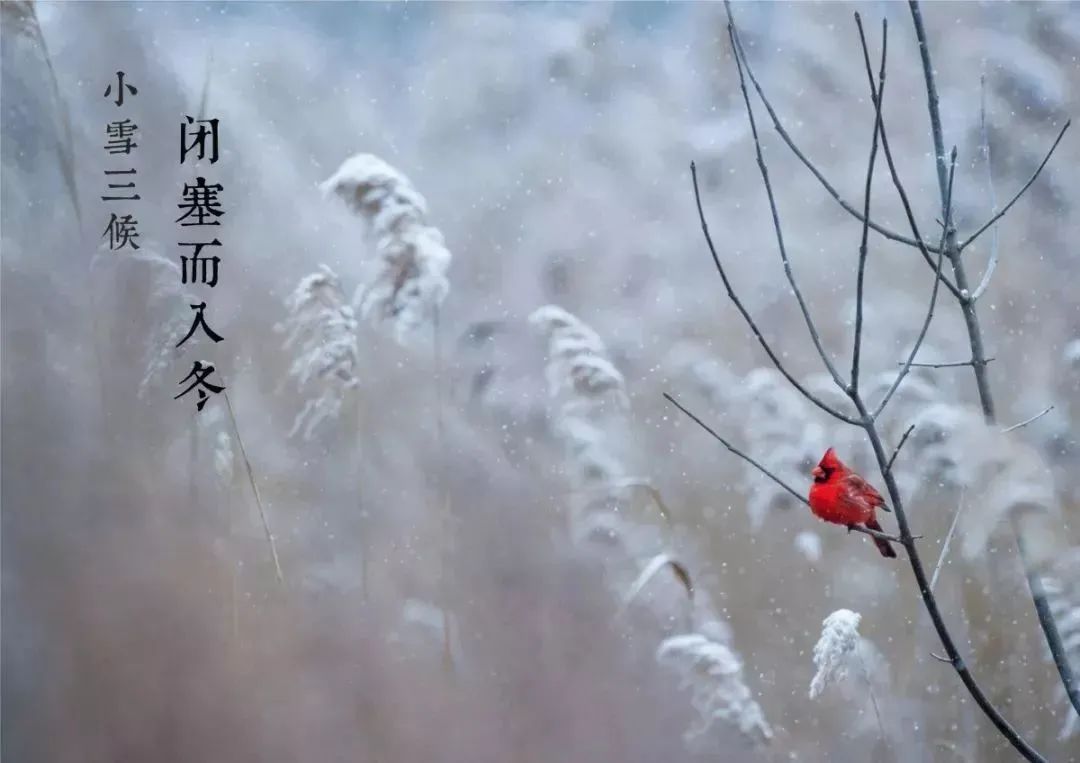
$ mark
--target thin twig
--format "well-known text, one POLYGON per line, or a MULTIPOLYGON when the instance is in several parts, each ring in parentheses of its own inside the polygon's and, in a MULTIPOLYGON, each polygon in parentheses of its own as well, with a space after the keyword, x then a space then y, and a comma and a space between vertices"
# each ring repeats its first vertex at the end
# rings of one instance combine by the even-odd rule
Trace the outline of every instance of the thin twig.
POLYGON ((227 390, 223 390, 223 394, 239 447, 245 466, 247 474, 255 499, 266 537, 269 545, 277 579, 279 583, 284 584, 284 578, 277 551, 276 545, 254 476, 252 467, 238 427, 237 420, 227 390))
POLYGON ((809 500, 790 486, 753 458, 734 446, 688 409, 681 404, 670 394, 666 392, 662 396, 718 441, 728 450, 752 465, 805 505, 809 506, 809 500))
POLYGON ((712 240, 702 206, 695 164, 691 161, 691 173, 696 205, 701 226, 710 253, 723 282, 729 298, 742 315, 765 352, 779 371, 801 394, 818 407, 839 420, 852 424, 857 423, 855 419, 836 410, 813 394, 794 377, 784 366, 769 344, 743 304, 734 291, 718 255, 712 240))
MULTIPOLYGON (((884 152, 893 182, 896 188, 916 243, 924 259, 934 270, 936 279, 942 282, 953 295, 960 298, 960 289, 942 273, 941 267, 940 256, 945 254, 945 245, 950 228, 947 225, 943 226, 942 237, 938 247, 934 251, 939 254, 939 259, 936 265, 930 254, 931 248, 925 241, 921 235, 907 194, 902 185, 891 150, 885 125, 883 120, 880 126, 881 147, 884 152)), ((877 89, 873 81, 873 75, 868 63, 869 59, 868 54, 864 52, 864 58, 867 65, 867 73, 870 80, 871 98, 877 100, 877 89)))
MULTIPOLYGON (((909 372, 912 364, 925 338, 932 320, 937 300, 941 279, 935 276, 928 309, 924 322, 905 364, 898 373, 892 385, 885 395, 873 414, 872 418, 876 419, 883 411, 903 380, 909 372)), ((946 224, 945 230, 948 231, 951 221, 952 209, 951 211, 953 183, 957 158, 957 151, 955 147, 952 149, 946 212, 945 216, 946 224)), ((945 250, 943 246, 938 255, 936 266, 936 274, 940 274, 945 254, 945 250)), ((898 176, 894 173, 893 178, 898 190, 902 189, 898 176)), ((913 231, 918 238, 918 235, 912 218, 913 231)))
POLYGON ((1002 430, 1003 433, 1008 433, 1021 428, 1031 423, 1053 411, 1055 407, 1054 405, 1050 405, 1045 409, 1033 416, 1023 421, 1008 427, 1002 430))
POLYGON ((944 540, 941 552, 930 582, 930 589, 933 590, 947 555, 964 507, 964 490, 962 486, 957 509, 950 527, 944 540))
MULTIPOLYGON (((764 158, 740 58, 736 54, 735 61, 739 77, 740 86, 754 143, 757 163, 767 195, 779 252, 786 278, 793 292, 813 343, 821 360, 836 384, 842 391, 846 387, 824 348, 808 307, 795 279, 785 245, 782 229, 775 197, 764 158)), ((733 23, 729 23, 728 30, 733 50, 736 48, 733 23)), ((874 154, 876 153, 876 132, 874 154)))
MULTIPOLYGON (((995 360, 994 356, 980 360, 973 360, 943 363, 922 363, 914 362, 909 365, 912 367, 916 367, 938 369, 946 368, 963 367, 978 365, 985 365, 995 360)), ((904 361, 898 361, 897 366, 904 366, 904 361)))
MULTIPOLYGON (((991 215, 997 214, 997 203, 990 149, 989 132, 986 117, 986 78, 984 73, 980 78, 980 126, 983 158, 986 167, 987 181, 991 204, 991 215)), ((997 265, 999 257, 999 230, 995 225, 992 230, 992 237, 987 268, 979 284, 971 296, 972 301, 977 301, 987 289, 997 265)))
POLYGON ((882 50, 878 92, 874 102, 875 108, 872 142, 866 175, 862 232, 860 243, 857 276, 856 317, 854 334, 852 363, 849 387, 850 391, 857 392, 858 388, 863 320, 864 276, 868 250, 868 241, 872 183, 878 147, 878 141, 881 125, 881 111, 884 93, 887 51, 887 20, 882 20, 882 50))
MULTIPOLYGON (((855 525, 848 528, 853 531, 862 532, 875 538, 892 542, 906 546, 907 544, 904 538, 886 533, 855 525)), ((922 538, 922 535, 911 535, 910 540, 917 540, 922 538)))
MULTIPOLYGON (((742 59, 747 75, 769 115, 774 128, 784 142, 792 152, 813 175, 832 198, 837 202, 840 207, 861 222, 866 222, 866 218, 851 204, 841 197, 839 193, 823 174, 801 150, 784 127, 771 103, 765 94, 755 75, 743 48, 737 29, 735 33, 736 49, 733 54, 742 59)), ((918 248, 917 241, 890 230, 870 219, 869 227, 887 239, 918 248)), ((730 3, 725 0, 729 21, 733 25, 730 3)))
POLYGON ((1071 125, 1071 120, 1068 120, 1060 131, 1053 144, 1031 177, 1010 201, 988 221, 958 247, 959 251, 962 251, 984 232, 1006 214, 1035 181, 1050 159, 1058 145, 1071 125))
POLYGON ((887 470, 891 471, 896 460, 902 448, 915 428, 915 424, 911 424, 907 429, 902 436, 901 439, 890 457, 886 466, 887 470))

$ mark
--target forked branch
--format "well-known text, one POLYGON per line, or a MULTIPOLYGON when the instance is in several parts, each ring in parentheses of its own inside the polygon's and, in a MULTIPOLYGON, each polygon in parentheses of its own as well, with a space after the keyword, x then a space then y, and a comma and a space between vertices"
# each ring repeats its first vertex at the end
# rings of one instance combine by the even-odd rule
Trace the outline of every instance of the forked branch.
MULTIPOLYGON (((898 373, 893 383, 873 413, 872 418, 877 419, 910 371, 913 362, 926 336, 935 311, 941 278, 935 277, 933 284, 926 317, 906 362, 898 373)), ((953 183, 957 158, 957 150, 954 146, 951 155, 951 161, 944 231, 942 245, 951 225, 953 183)), ((935 269, 935 276, 940 274, 945 254, 943 246, 939 251, 935 269)), ((899 193, 904 194, 897 174, 893 173, 893 179, 899 193)), ((912 218, 912 230, 918 240, 919 234, 912 218)), ((872 88, 873 86, 872 73, 870 73, 872 88)))
MULTIPOLYGON (((837 418, 859 426, 866 432, 885 483, 900 531, 898 542, 905 547, 923 602, 951 664, 977 704, 1014 747, 1030 760, 1041 761, 1042 757, 1013 729, 976 683, 959 652, 941 613, 909 525, 892 468, 897 454, 911 432, 910 427, 891 456, 887 457, 875 420, 909 371, 933 317, 939 286, 943 282, 960 298, 960 290, 943 277, 941 270, 946 248, 954 248, 951 202, 956 153, 954 148, 947 187, 942 188, 943 225, 942 242, 936 250, 938 257, 934 264, 920 233, 889 148, 885 126, 881 115, 885 60, 883 39, 882 71, 876 84, 870 63, 869 52, 860 17, 856 12, 855 17, 875 111, 874 146, 879 138, 887 160, 894 185, 904 207, 915 243, 926 260, 934 265, 934 281, 926 317, 914 348, 889 391, 872 415, 858 392, 858 349, 861 338, 861 320, 857 325, 851 385, 841 385, 859 414, 857 420, 840 414, 812 396, 783 368, 734 292, 713 245, 705 223, 695 171, 692 166, 696 202, 706 240, 729 297, 740 311, 776 366, 791 383, 813 402, 837 418)), ((759 165, 769 198, 787 277, 795 293, 818 351, 838 384, 839 378, 829 363, 791 272, 783 246, 776 206, 763 159, 743 76, 742 55, 729 4, 729 31, 749 119, 751 123, 759 165)), ((802 502, 809 503, 800 494, 749 456, 733 446, 669 395, 664 396, 706 430, 730 451, 754 466, 802 502)), ((863 297, 862 277, 866 261, 866 239, 870 216, 869 189, 872 179, 876 149, 872 146, 863 215, 859 218, 864 221, 860 251, 856 314, 860 317, 863 297)))
POLYGON ((812 403, 832 416, 847 423, 853 424, 858 423, 855 419, 831 407, 811 392, 790 373, 776 354, 733 289, 722 263, 714 246, 702 206, 696 170, 696 165, 691 162, 691 173, 694 193, 700 224, 710 253, 731 301, 739 311, 762 347, 779 372, 787 379, 790 384, 812 403))
POLYGON ((865 184, 862 234, 860 243, 857 276, 856 301, 856 313, 850 382, 847 391, 852 394, 858 391, 863 317, 864 278, 868 251, 868 240, 872 183, 878 147, 878 140, 881 129, 881 113, 886 73, 887 49, 887 20, 882 20, 882 52, 879 73, 879 90, 874 100, 875 112, 871 147, 865 184))
POLYGON ((958 250, 962 251, 979 237, 983 233, 1001 219, 1024 194, 1030 188, 1049 161, 1060 142, 1071 125, 1071 120, 1067 120, 1060 130, 1054 142, 1032 175, 1008 203, 973 234, 958 246, 958 250))
MULTIPOLYGON (((816 350, 827 370, 838 387, 843 390, 846 386, 840 377, 824 348, 808 307, 795 279, 785 245, 776 201, 761 147, 753 110, 746 86, 742 63, 739 56, 735 56, 741 90, 754 143, 757 163, 768 199, 779 252, 787 280, 793 292, 816 350)), ((733 49, 735 48, 734 25, 729 23, 728 31, 733 49)))
MULTIPOLYGON (((976 311, 976 295, 981 296, 989 282, 987 274, 973 295, 966 294, 966 277, 960 251, 1004 215, 1032 184, 1048 161, 1070 125, 1070 120, 1063 127, 1050 150, 1031 178, 1001 211, 962 244, 957 244, 953 233, 949 240, 949 256, 952 262, 957 285, 962 291, 958 299, 967 327, 972 354, 974 375, 985 422, 992 425, 996 423, 995 406, 990 388, 986 363, 982 362, 986 355, 976 311)), ((1080 715, 1080 684, 1067 659, 1063 659, 1064 647, 1060 632, 1051 611, 1037 570, 1033 568, 1024 552, 1025 543, 1020 526, 1014 525, 1017 542, 1037 617, 1045 637, 1066 694, 1076 712, 1080 715)), ((932 135, 938 160, 938 177, 944 199, 944 173, 941 159, 943 140, 934 70, 931 62, 929 46, 918 0, 909 0, 909 6, 920 51, 927 93, 932 135)), ((1026 750, 1016 745, 1025 756, 1037 755, 1030 747, 1026 750)))
MULTIPOLYGON (((889 240, 917 247, 917 241, 889 229, 875 222, 844 199, 812 161, 805 155, 785 128, 755 75, 747 57, 736 28, 734 34, 734 48, 733 55, 740 59, 755 90, 770 117, 774 128, 783 141, 802 164, 806 167, 838 205, 852 216, 889 240)), ((725 0, 729 22, 732 18, 729 0, 725 0)))

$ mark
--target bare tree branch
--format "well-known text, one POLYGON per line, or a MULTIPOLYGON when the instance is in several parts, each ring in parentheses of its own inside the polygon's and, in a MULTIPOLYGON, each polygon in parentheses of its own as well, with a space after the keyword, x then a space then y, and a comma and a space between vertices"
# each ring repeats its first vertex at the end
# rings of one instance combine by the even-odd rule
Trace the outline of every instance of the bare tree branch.
MULTIPOLYGON (((936 279, 941 281, 955 297, 960 298, 961 292, 957 285, 953 284, 941 271, 940 257, 936 265, 930 255, 930 249, 919 232, 918 227, 909 199, 900 181, 889 143, 884 122, 880 126, 880 133, 881 143, 893 181, 901 201, 916 243, 925 261, 934 269, 936 279)), ((942 239, 938 247, 934 251, 941 255, 945 254, 945 245, 949 231, 948 220, 943 223, 942 239)), ((877 99, 877 88, 874 83, 872 71, 868 67, 867 71, 870 82, 871 95, 872 99, 877 99)), ((868 60, 868 54, 864 54, 864 59, 868 60)))
MULTIPOLYGON (((754 74, 736 29, 735 34, 735 55, 741 58, 749 78, 768 113, 776 131, 795 156, 802 162, 840 207, 861 222, 867 223, 867 217, 860 213, 855 207, 845 200, 823 174, 801 150, 784 127, 771 103, 768 99, 754 74)), ((869 227, 887 239, 918 248, 918 243, 912 239, 890 230, 871 220, 868 223, 869 227)), ((729 21, 733 24, 729 0, 725 0, 729 21)))
POLYGON ((866 174, 862 233, 860 242, 857 275, 856 302, 856 317, 854 335, 851 376, 848 391, 854 394, 858 389, 863 317, 864 277, 867 256, 872 184, 874 169, 878 148, 878 138, 881 128, 881 111, 884 93, 887 52, 887 20, 882 20, 882 49, 878 93, 874 101, 875 111, 871 150, 866 174))
POLYGON ((1067 131, 1071 125, 1070 119, 1063 126, 1053 144, 1038 167, 1028 181, 1006 205, 981 227, 958 247, 959 251, 963 250, 1008 212, 1011 208, 1032 185, 1048 162, 1067 131))
MULTIPOLYGON (((924 340, 933 317, 941 279, 935 276, 926 317, 908 358, 905 364, 898 373, 893 383, 873 413, 872 418, 876 419, 883 411, 903 380, 910 371, 911 366, 924 340)), ((945 231, 950 230, 952 218, 952 194, 954 177, 957 158, 957 151, 954 146, 951 155, 951 165, 945 215, 945 231)), ((939 251, 936 266, 936 274, 940 273, 945 254, 944 247, 939 251)), ((898 191, 903 194, 902 186, 897 175, 893 174, 893 178, 898 191)), ((872 75, 869 70, 872 88, 872 75)), ((916 236, 918 236, 917 230, 913 227, 916 236)))
MULTIPOLYGON (((881 114, 881 85, 875 83, 861 18, 855 14, 875 112, 876 134, 885 153, 894 185, 902 203, 917 246, 926 261, 934 267, 934 283, 926 318, 915 346, 892 388, 873 416, 854 386, 844 388, 859 415, 855 421, 841 415, 836 417, 859 426, 866 432, 886 486, 899 528, 899 542, 905 547, 923 603, 952 665, 973 699, 991 722, 1024 757, 1035 762, 1044 760, 1011 726, 981 690, 962 658, 939 608, 917 548, 892 469, 896 456, 912 429, 907 431, 891 458, 887 458, 875 419, 910 368, 932 320, 940 283, 944 282, 960 303, 967 320, 972 346, 973 366, 978 374, 986 368, 973 304, 967 290, 952 223, 952 193, 957 151, 952 151, 951 168, 946 182, 936 91, 918 5, 912 0, 911 7, 922 55, 933 128, 942 196, 942 242, 936 251, 939 255, 935 265, 921 236, 908 198, 895 166, 881 114), (944 256, 949 256, 957 280, 954 286, 941 272, 944 256)), ((808 394, 782 367, 734 293, 713 247, 702 210, 695 169, 692 165, 696 201, 704 233, 729 296, 746 319, 774 363, 796 388, 826 411, 832 409, 808 394)), ((772 207, 774 222, 779 237, 779 221, 761 151, 743 74, 742 62, 744 58, 731 14, 728 3, 729 33, 740 76, 740 83, 754 135, 759 164, 772 207)), ((801 501, 809 503, 793 489, 714 432, 669 395, 664 396, 731 451, 756 467, 801 501)), ((820 354, 829 365, 790 271, 787 266, 784 271, 796 293, 820 354)), ((781 257, 788 263, 781 244, 781 257)), ((868 209, 860 219, 869 219, 868 209)), ((990 393, 980 385, 980 393, 990 393)), ((755 80, 759 96, 764 98, 755 80)))
POLYGON ((808 400, 837 419, 855 425, 855 419, 834 409, 811 392, 796 379, 785 367, 768 343, 745 307, 734 291, 714 246, 703 211, 696 171, 696 166, 692 161, 691 172, 696 205, 702 230, 714 262, 730 299, 742 315, 770 359, 783 376, 808 400))
MULTIPOLYGON (((972 360, 943 363, 920 363, 916 362, 910 363, 911 367, 916 367, 937 369, 972 366, 978 364, 986 365, 996 359, 991 357, 977 361, 973 359, 972 360)), ((896 365, 902 366, 906 363, 899 361, 896 365)))
MULTIPOLYGON (((806 303, 795 279, 784 241, 777 205, 762 150, 752 107, 746 86, 742 63, 739 56, 734 55, 739 77, 740 86, 753 139, 758 167, 761 175, 768 199, 779 252, 786 278, 793 291, 814 345, 823 363, 836 384, 842 390, 847 388, 824 348, 806 303)), ((734 25, 729 21, 728 30, 733 50, 735 49, 734 25)))
MULTIPOLYGON (((936 164, 943 211, 946 204, 947 186, 947 177, 944 153, 944 142, 940 116, 938 94, 920 7, 916 0, 908 0, 921 56, 936 164)), ((946 230, 946 242, 947 253, 953 268, 956 289, 951 291, 961 307, 972 348, 972 358, 978 362, 986 356, 974 302, 971 298, 964 265, 956 239, 956 230, 946 230)), ((994 417, 994 406, 985 364, 977 363, 972 365, 984 414, 988 420, 994 417)))
POLYGON ((896 460, 902 448, 916 427, 912 423, 904 433, 888 461, 886 468, 891 471, 896 460))
POLYGON ((723 445, 726 449, 753 466, 805 505, 809 506, 809 500, 753 458, 734 446, 702 420, 679 402, 670 394, 665 392, 662 396, 723 445))
POLYGON ((1037 414, 1029 418, 1014 425, 1008 427, 1002 430, 1003 433, 1008 433, 1021 428, 1033 422, 1054 410, 1055 406, 1051 405, 1037 414))
MULTIPOLYGON (((990 423, 994 422, 994 406, 987 375, 987 365, 981 361, 986 357, 974 301, 970 299, 965 271, 954 231, 948 229, 946 243, 959 292, 956 296, 964 316, 972 351, 973 369, 985 419, 990 423)), ((947 198, 943 151, 944 144, 934 72, 920 7, 917 0, 908 0, 921 57, 933 140, 937 159, 937 169, 943 209, 947 206, 947 198)), ((1041 761, 1045 759, 1013 729, 985 696, 969 673, 957 665, 958 653, 946 647, 962 680, 975 701, 1006 739, 1028 760, 1041 761)), ((1056 645, 1061 646, 1060 637, 1052 617, 1043 615, 1049 612, 1044 596, 1040 597, 1038 589, 1031 587, 1040 623, 1054 654, 1056 645)), ((1067 663, 1063 666, 1058 662, 1059 673, 1072 697, 1078 696, 1067 663)), ((1030 582, 1031 570, 1026 568, 1030 582)), ((1080 710, 1080 701, 1076 705, 1080 710)))
MULTIPOLYGON (((1014 523, 1013 527, 1036 613, 1066 693, 1076 711, 1080 715, 1080 687, 1067 660, 1063 659, 1064 649, 1059 629, 1051 612, 1038 572, 1029 564, 1024 552, 1024 540, 1021 527, 1014 523)), ((961 250, 975 239, 974 235, 962 245, 956 244, 954 232, 947 241, 957 285, 962 292, 958 298, 968 331, 973 360, 980 361, 985 355, 974 299, 966 294, 967 286, 961 250)), ((920 7, 916 0, 908 0, 922 59, 934 143, 939 156, 943 142, 934 73, 920 7)), ((985 363, 972 365, 985 421, 992 425, 996 423, 995 409, 985 363)), ((976 236, 1004 214, 1034 181, 1070 125, 1071 121, 1064 126, 1042 163, 1025 186, 993 220, 977 232, 976 236)), ((995 720, 996 725, 1025 756, 1037 755, 1034 750, 1022 748, 995 720)), ((939 185, 943 177, 939 161, 939 185)))

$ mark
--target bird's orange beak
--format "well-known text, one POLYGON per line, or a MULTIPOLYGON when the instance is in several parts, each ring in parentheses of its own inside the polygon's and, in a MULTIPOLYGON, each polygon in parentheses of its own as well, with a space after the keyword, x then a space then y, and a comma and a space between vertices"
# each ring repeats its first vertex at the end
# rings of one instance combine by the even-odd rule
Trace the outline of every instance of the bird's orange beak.
POLYGON ((819 465, 812 470, 811 475, 814 479, 822 478, 825 474, 823 469, 819 465))

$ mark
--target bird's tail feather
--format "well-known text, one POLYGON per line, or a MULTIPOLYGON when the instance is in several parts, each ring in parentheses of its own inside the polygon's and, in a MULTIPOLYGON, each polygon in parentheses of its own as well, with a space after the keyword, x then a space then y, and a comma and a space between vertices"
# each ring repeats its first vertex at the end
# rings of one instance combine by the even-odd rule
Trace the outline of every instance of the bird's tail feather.
MULTIPOLYGON (((889 542, 883 539, 872 537, 874 542, 882 556, 889 558, 896 558, 897 554, 889 542)), ((871 517, 865 524, 867 528, 879 532, 883 532, 881 525, 877 522, 876 518, 871 517)))

